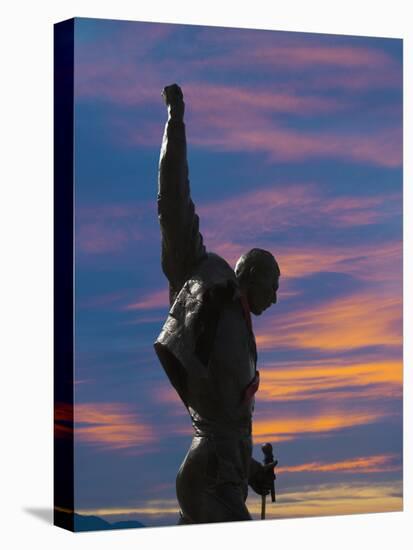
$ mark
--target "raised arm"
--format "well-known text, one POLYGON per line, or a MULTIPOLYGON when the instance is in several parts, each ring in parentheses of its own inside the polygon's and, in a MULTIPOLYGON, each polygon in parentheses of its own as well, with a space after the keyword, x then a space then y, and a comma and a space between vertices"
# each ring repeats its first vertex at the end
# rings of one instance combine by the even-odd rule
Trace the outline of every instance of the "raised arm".
POLYGON ((183 121, 184 111, 184 103, 181 88, 174 84, 164 88, 162 94, 168 109, 168 118, 165 128, 160 157, 157 201, 162 243, 162 268, 170 284, 170 301, 172 302, 195 265, 206 256, 206 252, 202 237, 199 231, 199 218, 195 212, 195 208, 190 196, 186 147, 185 125, 183 121))

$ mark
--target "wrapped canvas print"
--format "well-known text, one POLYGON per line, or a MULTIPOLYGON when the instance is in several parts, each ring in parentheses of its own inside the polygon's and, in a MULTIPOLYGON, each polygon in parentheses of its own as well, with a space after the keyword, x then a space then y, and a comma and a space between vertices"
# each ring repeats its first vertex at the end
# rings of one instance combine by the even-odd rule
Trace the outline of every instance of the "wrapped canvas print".
POLYGON ((77 18, 55 24, 54 42, 55 316, 55 375, 54 516, 56 525, 75 531, 263 520, 402 510, 402 40, 396 39, 77 18))

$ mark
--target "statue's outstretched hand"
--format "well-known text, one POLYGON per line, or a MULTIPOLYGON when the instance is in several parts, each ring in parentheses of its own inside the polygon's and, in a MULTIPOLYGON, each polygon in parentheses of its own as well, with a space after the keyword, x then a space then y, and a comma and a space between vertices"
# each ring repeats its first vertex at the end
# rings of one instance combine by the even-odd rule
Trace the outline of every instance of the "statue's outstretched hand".
POLYGON ((264 465, 257 462, 256 465, 256 470, 249 480, 249 484, 256 493, 260 495, 268 495, 272 489, 273 483, 275 478, 274 469, 277 464, 277 461, 274 461, 268 464, 264 465))
POLYGON ((172 119, 181 120, 183 119, 185 106, 183 99, 183 94, 181 88, 177 84, 173 84, 164 88, 161 95, 162 95, 167 106, 169 114, 172 119))

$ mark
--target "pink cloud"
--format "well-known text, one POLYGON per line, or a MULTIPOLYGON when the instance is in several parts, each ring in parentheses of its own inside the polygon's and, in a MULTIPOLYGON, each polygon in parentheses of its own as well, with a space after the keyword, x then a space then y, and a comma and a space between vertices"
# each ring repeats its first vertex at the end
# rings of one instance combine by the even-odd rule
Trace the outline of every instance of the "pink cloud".
POLYGON ((312 183, 301 184, 287 183, 283 186, 257 189, 225 199, 204 204, 198 207, 201 223, 205 220, 209 238, 222 237, 234 234, 239 235, 241 226, 244 235, 272 233, 291 227, 317 227, 321 224, 339 228, 370 225, 400 214, 400 196, 396 194, 359 197, 348 196, 334 197, 321 193, 318 186, 312 183))
POLYGON ((362 46, 349 44, 335 44, 330 41, 326 44, 327 35, 317 37, 314 35, 310 38, 301 33, 292 33, 280 31, 263 31, 252 29, 232 29, 228 32, 214 28, 203 28, 198 32, 197 41, 205 51, 213 44, 215 46, 210 55, 203 58, 205 63, 211 62, 215 65, 221 63, 226 66, 252 65, 251 70, 257 64, 263 64, 277 67, 300 67, 301 69, 328 66, 348 68, 353 67, 386 67, 394 63, 392 57, 384 51, 366 45, 362 46))
POLYGON ((134 205, 119 205, 88 207, 82 207, 77 209, 76 214, 76 228, 75 235, 77 250, 84 255, 96 255, 117 253, 123 251, 131 242, 140 241, 147 237, 142 230, 142 223, 150 208, 154 211, 155 216, 156 203, 153 203, 149 206, 143 203, 137 203, 134 205))
MULTIPOLYGON (((384 128, 379 132, 345 134, 335 131, 297 131, 277 121, 275 117, 281 113, 305 116, 338 111, 352 113, 354 98, 346 96, 332 98, 324 93, 331 87, 357 90, 365 86, 374 87, 402 82, 400 66, 385 52, 372 48, 349 46, 326 46, 321 43, 309 43, 297 38, 287 43, 279 34, 280 46, 265 44, 265 40, 250 42, 251 35, 234 39, 218 54, 188 59, 177 68, 176 60, 167 55, 153 64, 150 55, 151 48, 173 32, 170 27, 156 33, 153 26, 148 44, 133 33, 93 46, 83 52, 77 67, 76 82, 77 97, 103 100, 119 105, 133 107, 161 106, 160 91, 166 83, 176 79, 182 84, 188 107, 188 116, 192 145, 226 151, 260 152, 266 154, 269 161, 281 162, 326 157, 391 167, 400 166, 402 157, 401 132, 396 123, 390 128, 384 128), (261 88, 247 83, 242 86, 204 82, 205 69, 211 66, 223 70, 237 69, 238 65, 246 65, 253 73, 256 67, 262 70, 290 69, 284 81, 261 88), (292 67, 305 75, 289 81, 292 67), (316 72, 327 67, 329 72, 316 72)), ((156 123, 140 120, 139 133, 130 121, 112 118, 113 134, 125 144, 145 146, 160 146, 163 121, 156 123)), ((206 43, 212 39, 225 40, 217 33, 206 31, 206 43)))
POLYGON ((251 62, 271 65, 275 66, 308 68, 313 69, 321 66, 350 68, 359 67, 384 67, 392 64, 393 60, 387 53, 366 47, 344 46, 329 46, 321 45, 321 40, 319 45, 304 44, 304 39, 302 39, 300 44, 295 46, 291 44, 286 46, 273 46, 253 49, 244 53, 242 60, 247 63, 251 62))
POLYGON ((390 292, 397 291, 400 287, 402 264, 402 243, 398 241, 383 242, 379 247, 364 244, 338 247, 316 247, 294 248, 282 246, 277 248, 276 255, 283 267, 282 272, 286 279, 304 277, 322 271, 350 274, 360 280, 375 283, 379 283, 390 292))
POLYGON ((144 297, 138 302, 131 303, 124 307, 125 310, 146 310, 162 308, 168 309, 169 305, 169 293, 167 288, 161 290, 153 292, 144 297))
POLYGON ((134 240, 140 240, 141 236, 139 232, 136 232, 132 235, 128 235, 122 228, 112 228, 106 227, 102 224, 97 223, 93 224, 84 224, 77 235, 77 241, 80 251, 89 254, 102 254, 118 252, 124 249, 130 238, 132 236, 134 240))
MULTIPOLYGON (((397 125, 377 131, 365 133, 354 131, 350 133, 341 133, 335 130, 317 131, 300 131, 292 129, 274 119, 274 114, 281 112, 291 112, 294 104, 300 105, 297 113, 310 115, 322 109, 321 102, 308 98, 284 97, 276 107, 275 105, 282 94, 272 96, 273 108, 268 107, 268 96, 260 105, 260 93, 256 94, 255 105, 252 101, 254 91, 244 95, 243 91, 233 90, 233 102, 230 96, 222 97, 214 103, 213 98, 203 103, 197 98, 192 105, 188 99, 191 110, 187 110, 187 130, 190 146, 222 151, 257 153, 264 153, 270 162, 288 162, 294 160, 302 161, 315 158, 330 158, 389 167, 399 167, 402 162, 402 131, 397 125), (247 103, 246 97, 252 103, 247 103)), ((160 145, 163 123, 143 122, 144 128, 137 131, 126 122, 123 128, 124 144, 155 147, 160 145)), ((333 105, 326 102, 324 109, 331 110, 333 105)))
POLYGON ((362 135, 358 132, 351 135, 332 131, 319 132, 315 131, 300 132, 282 126, 268 117, 259 117, 256 112, 246 110, 242 117, 232 112, 225 112, 218 116, 206 112, 201 119, 198 112, 190 134, 190 143, 199 147, 203 147, 223 151, 244 151, 252 153, 265 153, 270 161, 284 162, 294 160, 304 160, 314 158, 331 158, 373 164, 390 167, 400 166, 402 159, 402 148, 401 144, 402 134, 399 129, 385 129, 379 132, 362 135))
POLYGON ((122 103, 128 103, 128 99, 133 102, 133 94, 140 93, 145 98, 145 90, 152 88, 150 82, 157 81, 156 72, 148 61, 152 49, 165 40, 173 33, 174 27, 166 24, 129 22, 120 22, 118 28, 105 36, 101 34, 98 38, 79 45, 75 52, 75 92, 77 97, 106 99, 117 102, 122 95, 122 103))
POLYGON ((83 308, 87 309, 92 308, 98 308, 113 307, 117 303, 124 299, 124 292, 113 292, 106 294, 86 297, 82 299, 77 299, 77 304, 76 304, 78 308, 83 308))
POLYGON ((337 99, 313 96, 306 94, 299 94, 293 90, 282 90, 273 91, 265 89, 244 88, 235 86, 210 84, 198 82, 187 84, 185 88, 185 98, 193 111, 213 114, 217 111, 236 112, 241 116, 248 109, 265 112, 280 113, 311 114, 322 112, 336 111, 343 108, 343 103, 337 99))
POLYGON ((122 324, 129 325, 135 325, 146 324, 159 323, 161 326, 165 320, 165 313, 161 315, 157 315, 139 316, 138 318, 126 321, 122 324))

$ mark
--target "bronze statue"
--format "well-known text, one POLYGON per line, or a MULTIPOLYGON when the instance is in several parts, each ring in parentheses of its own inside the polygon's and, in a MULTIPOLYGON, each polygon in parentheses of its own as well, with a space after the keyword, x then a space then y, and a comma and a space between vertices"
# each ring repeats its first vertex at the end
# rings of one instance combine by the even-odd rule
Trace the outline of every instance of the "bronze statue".
POLYGON ((157 354, 172 384, 189 412, 195 433, 189 450, 179 470, 176 481, 177 498, 180 506, 180 524, 248 520, 252 519, 245 503, 249 485, 259 494, 264 496, 272 492, 276 460, 264 465, 252 458, 252 440, 251 431, 255 394, 259 384, 259 372, 256 368, 257 354, 250 313, 258 315, 276 302, 280 270, 272 254, 267 251, 255 248, 243 255, 238 261, 234 271, 223 258, 206 250, 199 228, 199 219, 190 195, 186 149, 183 94, 178 85, 164 87, 162 94, 169 111, 160 156, 157 203, 162 240, 162 268, 169 282, 170 311, 162 330, 154 345, 157 354))

